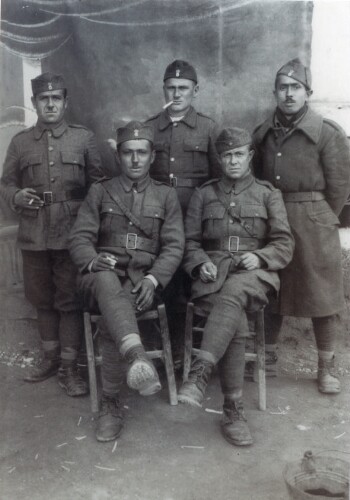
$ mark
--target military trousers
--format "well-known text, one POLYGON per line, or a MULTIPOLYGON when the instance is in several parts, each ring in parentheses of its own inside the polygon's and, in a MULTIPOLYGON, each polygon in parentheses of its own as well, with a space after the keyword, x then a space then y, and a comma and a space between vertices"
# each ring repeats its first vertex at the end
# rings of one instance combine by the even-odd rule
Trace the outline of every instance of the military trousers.
POLYGON ((48 357, 56 357, 61 349, 61 357, 67 361, 76 359, 83 335, 83 319, 81 305, 77 295, 76 280, 77 272, 67 250, 26 251, 22 250, 24 285, 25 295, 28 301, 36 308, 38 320, 38 328, 44 351, 48 353, 48 357))

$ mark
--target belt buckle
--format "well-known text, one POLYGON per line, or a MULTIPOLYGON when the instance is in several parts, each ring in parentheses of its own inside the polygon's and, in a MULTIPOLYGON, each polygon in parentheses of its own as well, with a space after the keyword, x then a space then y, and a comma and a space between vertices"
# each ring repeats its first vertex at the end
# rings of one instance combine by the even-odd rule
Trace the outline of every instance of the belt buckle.
POLYGON ((228 251, 234 253, 239 251, 239 242, 240 238, 237 236, 230 236, 229 239, 228 247, 228 251), (232 248, 232 244, 233 240, 235 243, 235 248, 232 248))
POLYGON ((177 187, 177 177, 172 174, 170 174, 169 177, 170 181, 170 185, 173 187, 177 187))
POLYGON ((47 192, 43 192, 43 200, 45 204, 45 205, 49 205, 53 203, 53 192, 51 191, 45 191, 47 192))
POLYGON ((135 250, 137 247, 137 234, 133 233, 127 233, 126 238, 126 249, 133 250, 135 250))

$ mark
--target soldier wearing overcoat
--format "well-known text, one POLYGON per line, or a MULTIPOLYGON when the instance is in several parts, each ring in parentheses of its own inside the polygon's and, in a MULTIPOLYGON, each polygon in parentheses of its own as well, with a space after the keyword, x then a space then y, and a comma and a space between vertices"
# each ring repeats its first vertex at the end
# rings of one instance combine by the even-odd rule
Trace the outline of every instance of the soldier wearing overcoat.
MULTIPOLYGON (((255 130, 254 141, 256 149, 255 170, 258 177, 269 181, 282 191, 289 221, 296 243, 293 261, 280 273, 281 287, 278 314, 312 318, 320 356, 318 381, 320 392, 340 392, 339 381, 331 374, 334 362, 333 357, 338 320, 337 315, 344 307, 344 298, 342 282, 341 250, 338 229, 338 216, 342 209, 349 193, 350 164, 349 143, 344 132, 338 124, 315 113, 307 106, 311 93, 311 72, 296 58, 284 65, 277 73, 274 92, 278 105, 273 115, 255 130)), ((267 341, 272 345, 276 342, 281 320, 277 316, 272 322, 275 332, 267 341)))

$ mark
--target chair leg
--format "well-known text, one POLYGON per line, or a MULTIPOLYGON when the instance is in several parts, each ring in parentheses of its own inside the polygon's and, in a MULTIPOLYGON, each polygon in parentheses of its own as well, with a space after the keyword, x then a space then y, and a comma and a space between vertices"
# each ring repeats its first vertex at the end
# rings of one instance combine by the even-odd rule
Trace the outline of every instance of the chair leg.
POLYGON ((169 333, 168 323, 164 303, 157 306, 158 312, 162 342, 163 356, 167 379, 168 384, 169 398, 171 405, 178 405, 176 383, 175 378, 173 361, 169 333))
POLYGON ((186 315, 185 329, 184 350, 184 361, 183 378, 183 382, 187 381, 191 365, 191 361, 193 340, 193 330, 192 332, 193 325, 194 309, 194 305, 192 302, 188 302, 187 306, 186 315))
POLYGON ((258 380, 259 402, 259 409, 265 412, 266 408, 266 382, 265 359, 265 345, 264 322, 264 309, 258 311, 256 319, 256 346, 257 360, 258 380))
POLYGON ((97 382, 94 351, 93 338, 92 332, 90 315, 88 312, 84 312, 84 330, 85 336, 88 367, 89 378, 90 394, 91 411, 96 414, 99 410, 99 406, 97 387, 97 382))

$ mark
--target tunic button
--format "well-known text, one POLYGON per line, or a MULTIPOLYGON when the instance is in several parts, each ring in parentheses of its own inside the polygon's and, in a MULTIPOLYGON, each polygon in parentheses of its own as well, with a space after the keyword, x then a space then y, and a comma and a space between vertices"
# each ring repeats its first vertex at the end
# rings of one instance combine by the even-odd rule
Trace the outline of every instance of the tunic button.
POLYGON ((235 205, 236 207, 236 203, 234 202, 230 202, 230 206, 234 207, 235 205))
POLYGON ((50 161, 49 164, 51 166, 53 166, 54 165, 54 161, 50 161))
POLYGON ((49 151, 53 151, 53 147, 51 146, 49 146, 48 149, 49 151))
POLYGON ((281 177, 278 175, 276 176, 276 180, 280 180, 281 177))
POLYGON ((111 208, 110 207, 109 212, 112 212, 114 210, 111 208))
POLYGON ((177 127, 178 125, 177 121, 176 123, 175 121, 173 124, 174 127, 177 127))
POLYGON ((51 178, 50 180, 53 184, 55 182, 55 178, 51 178))
POLYGON ((74 160, 74 164, 77 164, 77 160, 74 160))
POLYGON ((132 227, 133 224, 130 220, 129 225, 131 225, 132 227))
POLYGON ((229 222, 230 222, 231 225, 234 221, 232 219, 231 218, 229 222))
POLYGON ((198 144, 196 147, 195 145, 195 149, 198 150, 199 148, 198 144))
POLYGON ((278 157, 281 157, 282 155, 281 151, 280 153, 279 151, 277 154, 278 157))
POLYGON ((48 133, 48 137, 52 137, 52 132, 49 131, 48 133))
POLYGON ((170 159, 171 162, 174 162, 175 160, 174 156, 173 158, 172 156, 170 159))
POLYGON ((158 217, 159 216, 157 212, 155 215, 155 217, 158 217))

